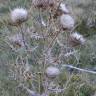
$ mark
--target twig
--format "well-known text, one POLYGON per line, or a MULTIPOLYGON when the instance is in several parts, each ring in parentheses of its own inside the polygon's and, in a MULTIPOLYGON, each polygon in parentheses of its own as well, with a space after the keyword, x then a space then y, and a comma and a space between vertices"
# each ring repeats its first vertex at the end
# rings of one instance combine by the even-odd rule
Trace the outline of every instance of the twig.
POLYGON ((93 74, 96 74, 96 71, 94 71, 83 69, 76 67, 75 67, 71 65, 64 65, 61 67, 66 67, 78 70, 79 71, 85 72, 93 74))
POLYGON ((47 52, 52 46, 55 41, 55 40, 59 34, 60 32, 61 31, 57 31, 57 32, 52 40, 49 45, 46 51, 44 52, 47 52))
POLYGON ((64 89, 54 89, 48 88, 49 91, 55 92, 59 92, 60 93, 64 91, 64 89))

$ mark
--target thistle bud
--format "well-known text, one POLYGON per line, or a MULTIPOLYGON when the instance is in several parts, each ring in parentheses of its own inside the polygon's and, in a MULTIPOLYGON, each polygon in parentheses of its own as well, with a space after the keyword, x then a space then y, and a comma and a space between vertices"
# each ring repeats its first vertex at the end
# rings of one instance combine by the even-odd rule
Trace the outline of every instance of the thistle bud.
POLYGON ((64 15, 61 15, 60 19, 60 23, 63 29, 71 30, 74 26, 75 22, 74 20, 71 16, 67 14, 62 14, 64 15))
POLYGON ((46 70, 46 73, 47 77, 52 78, 54 78, 60 74, 60 72, 58 68, 50 66, 50 68, 49 66, 46 70))

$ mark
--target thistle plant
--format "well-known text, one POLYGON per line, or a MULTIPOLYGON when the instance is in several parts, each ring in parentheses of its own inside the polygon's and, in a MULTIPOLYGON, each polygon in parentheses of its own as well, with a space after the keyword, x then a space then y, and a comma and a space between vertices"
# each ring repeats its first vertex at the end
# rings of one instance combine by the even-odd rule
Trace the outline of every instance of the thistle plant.
MULTIPOLYGON (((77 67, 80 65, 80 48, 86 46, 87 38, 77 31, 77 28, 81 22, 77 22, 73 13, 68 9, 66 4, 60 0, 32 0, 31 5, 29 9, 21 7, 17 7, 10 11, 10 21, 6 24, 9 24, 10 28, 15 31, 9 36, 6 36, 7 44, 11 47, 11 51, 15 54, 14 63, 10 65, 10 78, 14 80, 18 83, 17 89, 22 89, 27 92, 30 96, 84 96, 82 95, 78 95, 80 90, 84 87, 82 86, 87 86, 85 82, 87 82, 86 78, 88 74, 96 74, 96 72, 94 71, 81 68, 77 67), (73 93, 73 89, 77 92, 75 93, 74 91, 73 93), (73 95, 70 95, 72 91, 73 95), (82 77, 84 77, 83 81, 82 77)), ((83 95, 86 96, 88 95, 83 95)))

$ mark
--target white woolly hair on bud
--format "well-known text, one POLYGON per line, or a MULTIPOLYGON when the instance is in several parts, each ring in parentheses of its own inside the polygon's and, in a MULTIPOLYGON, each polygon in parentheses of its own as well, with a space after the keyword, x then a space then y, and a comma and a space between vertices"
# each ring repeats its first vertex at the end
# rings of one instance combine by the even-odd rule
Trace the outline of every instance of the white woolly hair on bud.
POLYGON ((11 21, 14 23, 21 23, 27 20, 28 18, 28 13, 26 9, 22 8, 16 8, 12 10, 11 11, 10 15, 11 17, 11 21))
POLYGON ((63 13, 68 14, 70 13, 67 7, 66 8, 66 4, 62 3, 60 3, 59 7, 59 11, 60 9, 63 13))
POLYGON ((51 66, 47 68, 45 74, 46 72, 47 77, 52 78, 54 78, 60 74, 60 72, 58 68, 51 66))
POLYGON ((74 28, 75 22, 73 18, 68 14, 65 14, 61 15, 60 19, 60 23, 63 28, 68 30, 72 30, 70 29, 74 28))
POLYGON ((72 43, 74 44, 72 45, 78 45, 79 44, 84 45, 86 40, 85 39, 83 36, 84 35, 82 35, 77 32, 75 32, 70 35, 71 39, 70 38, 71 42, 72 43))

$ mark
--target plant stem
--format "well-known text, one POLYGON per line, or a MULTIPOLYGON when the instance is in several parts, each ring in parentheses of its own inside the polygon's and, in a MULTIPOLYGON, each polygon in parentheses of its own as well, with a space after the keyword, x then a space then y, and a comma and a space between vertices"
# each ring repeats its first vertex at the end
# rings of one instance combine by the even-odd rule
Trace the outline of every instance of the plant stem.
POLYGON ((28 45, 27 47, 26 42, 24 32, 22 26, 20 26, 20 32, 22 36, 22 39, 25 49, 28 50, 28 45))

